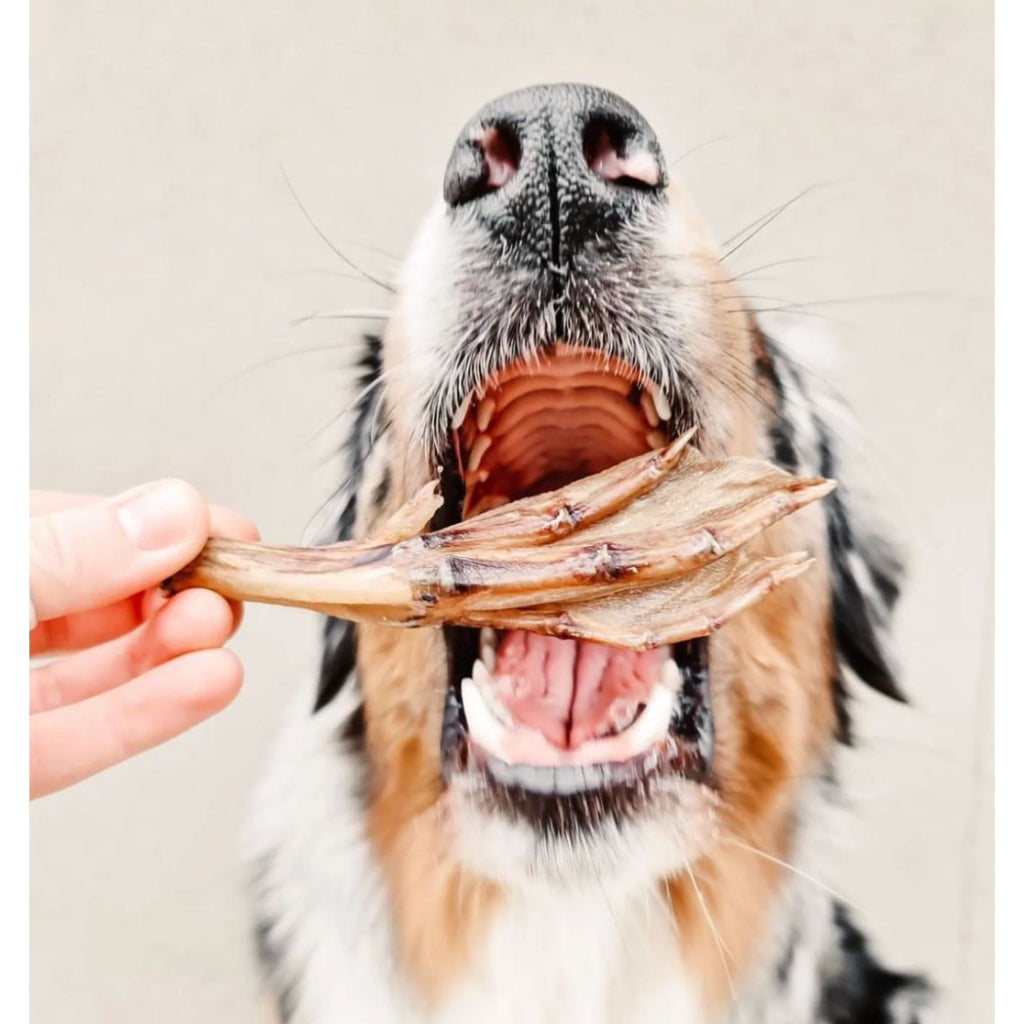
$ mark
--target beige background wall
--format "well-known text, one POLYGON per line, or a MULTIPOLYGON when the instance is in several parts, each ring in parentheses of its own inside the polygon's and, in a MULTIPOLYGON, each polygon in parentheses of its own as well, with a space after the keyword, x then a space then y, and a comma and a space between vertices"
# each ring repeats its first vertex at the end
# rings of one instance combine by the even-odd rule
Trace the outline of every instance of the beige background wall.
MULTIPOLYGON (((821 185, 735 256, 737 272, 788 259, 747 280, 760 305, 808 301, 807 315, 840 333, 852 367, 843 384, 866 420, 913 544, 915 571, 898 625, 912 710, 863 696, 859 710, 863 743, 846 768, 860 805, 843 854, 826 869, 830 881, 861 907, 884 953, 900 965, 925 967, 950 987, 962 1021, 991 1020, 991 42, 990 8, 973 0, 873 0, 856 4, 796 2, 558 3, 311 2, 307 0, 34 0, 32 7, 32 483, 103 493, 175 473, 255 517, 267 539, 298 541, 337 480, 332 460, 347 389, 346 360, 358 322, 290 322, 314 311, 386 307, 386 294, 352 277, 307 225, 284 181, 283 167, 323 230, 374 273, 390 275, 400 254, 425 206, 438 194, 448 148, 461 124, 484 101, 510 88, 543 80, 590 79, 623 93, 651 119, 671 161, 705 143, 675 167, 722 238, 811 185, 821 185)), ((253 608, 235 644, 248 669, 246 690, 228 713, 180 741, 32 808, 32 1018, 35 1022, 234 1024, 254 1020, 257 994, 235 846, 243 804, 288 690, 315 661, 315 621, 299 612, 253 608)))

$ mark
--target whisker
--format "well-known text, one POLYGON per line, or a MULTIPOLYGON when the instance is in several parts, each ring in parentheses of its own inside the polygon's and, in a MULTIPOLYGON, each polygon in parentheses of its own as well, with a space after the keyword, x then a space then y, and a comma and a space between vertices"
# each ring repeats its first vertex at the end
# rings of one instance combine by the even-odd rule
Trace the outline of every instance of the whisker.
POLYGON ((337 247, 328 237, 315 222, 299 197, 284 167, 282 167, 282 173, 288 188, 292 196, 306 220, 329 249, 348 266, 369 281, 377 285, 390 293, 394 293, 395 289, 390 285, 366 271, 337 247))
POLYGON ((355 309, 350 310, 335 311, 323 313, 318 311, 296 318, 291 321, 292 326, 298 326, 312 321, 323 320, 388 320, 392 314, 388 311, 377 309, 355 309))
POLYGON ((343 355, 350 348, 343 342, 336 342, 332 344, 295 349, 273 355, 243 368, 225 379, 215 386, 209 394, 207 401, 214 399, 222 393, 228 387, 238 383, 251 374, 287 360, 306 355, 332 353, 343 355))
POLYGON ((726 836, 725 839, 728 843, 760 857, 778 866, 788 870, 797 876, 811 883, 833 897, 850 906, 859 912, 863 912, 861 908, 852 901, 825 883, 790 863, 755 847, 730 836, 726 836))
POLYGON ((726 958, 726 954, 737 965, 736 959, 728 948, 714 923, 702 893, 689 862, 687 860, 686 869, 700 906, 715 941, 733 1000, 735 1002, 737 995, 730 970, 726 958))
POLYGON ((760 271, 786 265, 797 263, 820 261, 822 257, 812 256, 797 257, 775 260, 741 272, 729 278, 724 279, 724 283, 734 283, 750 276, 760 271))
POLYGON ((720 261, 726 260, 760 233, 797 202, 813 192, 825 187, 828 183, 819 183, 808 187, 790 199, 759 217, 723 242, 723 248, 727 247, 720 261))
POLYGON ((669 164, 669 169, 671 169, 688 157, 697 152, 707 147, 719 142, 728 140, 731 137, 727 135, 720 135, 698 144, 685 151, 684 153, 669 164))

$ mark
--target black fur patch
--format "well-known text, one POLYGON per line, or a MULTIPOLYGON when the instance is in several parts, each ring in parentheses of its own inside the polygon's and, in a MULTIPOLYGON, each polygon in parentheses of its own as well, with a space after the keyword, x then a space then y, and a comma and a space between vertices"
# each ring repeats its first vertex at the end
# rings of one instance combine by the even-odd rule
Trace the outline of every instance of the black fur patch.
POLYGON ((339 692, 355 667, 356 657, 356 632, 354 623, 338 620, 329 621, 325 629, 325 646, 314 709, 314 713, 329 704, 339 692))
MULTIPOLYGON (((382 349, 380 336, 364 335, 365 350, 359 364, 355 384, 358 396, 352 428, 345 446, 347 479, 344 487, 346 498, 334 532, 334 540, 350 540, 355 524, 357 492, 373 442, 372 432, 380 395, 379 390, 382 371, 382 349)), ((324 646, 314 712, 326 706, 340 691, 355 666, 356 647, 355 628, 352 623, 328 618, 324 627, 324 646)), ((386 488, 388 479, 386 474, 380 486, 386 488)))
POLYGON ((820 471, 822 476, 833 476, 839 480, 839 486, 826 500, 829 547, 832 572, 833 629, 839 656, 857 676, 870 686, 893 699, 902 701, 906 699, 897 682, 894 667, 884 648, 882 631, 899 593, 902 568, 895 555, 881 538, 860 535, 854 531, 852 520, 843 497, 841 467, 836 464, 831 439, 824 425, 816 418, 815 423, 819 433, 820 471), (855 553, 869 574, 869 588, 857 579, 851 567, 851 558, 855 553))
MULTIPOLYGON (((874 956, 864 936, 853 923, 846 908, 836 903, 833 909, 833 919, 836 932, 836 969, 827 973, 823 978, 817 1019, 830 1024, 895 1024, 896 1019, 892 1012, 894 999, 901 995, 911 1007, 923 1007, 929 1003, 932 989, 920 976, 889 971, 880 964, 874 956)), ((915 1024, 920 1018, 914 1013, 910 1018, 900 1015, 899 1024, 915 1024)))
POLYGON ((287 1024, 295 1010, 295 1001, 293 993, 294 985, 290 983, 282 984, 279 979, 281 956, 272 937, 272 923, 262 919, 257 919, 254 929, 254 937, 258 959, 266 977, 275 978, 275 984, 271 985, 278 1015, 282 1024, 287 1024))
POLYGON ((837 737, 846 744, 852 741, 849 691, 844 676, 844 667, 874 689, 895 700, 905 701, 883 639, 899 592, 904 569, 891 546, 852 516, 844 487, 845 471, 837 452, 838 441, 816 407, 815 399, 799 370, 775 341, 762 335, 762 349, 756 364, 758 375, 774 390, 776 410, 768 426, 773 460, 787 471, 813 473, 838 480, 836 490, 824 500, 831 574, 832 626, 837 664, 832 687, 837 723, 837 737), (804 423, 804 436, 800 436, 795 423, 804 423), (804 415, 796 416, 798 407, 804 415))

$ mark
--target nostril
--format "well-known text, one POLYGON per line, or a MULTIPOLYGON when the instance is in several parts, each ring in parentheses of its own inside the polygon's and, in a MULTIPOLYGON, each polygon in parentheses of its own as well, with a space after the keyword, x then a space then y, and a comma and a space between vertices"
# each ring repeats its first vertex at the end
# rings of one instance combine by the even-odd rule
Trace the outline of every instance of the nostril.
POLYGON ((449 164, 444 191, 446 201, 453 206, 468 202, 497 191, 517 173, 521 159, 521 145, 517 134, 511 127, 504 125, 491 125, 477 137, 464 140, 457 148, 449 164))
POLYGON ((484 134, 479 143, 487 170, 486 186, 488 191, 495 191, 507 182, 518 170, 521 156, 521 148, 517 136, 505 126, 491 126, 484 134))
POLYGON ((605 181, 623 186, 655 190, 665 184, 657 156, 644 138, 625 126, 603 119, 595 119, 588 124, 583 135, 583 155, 590 170, 605 181))

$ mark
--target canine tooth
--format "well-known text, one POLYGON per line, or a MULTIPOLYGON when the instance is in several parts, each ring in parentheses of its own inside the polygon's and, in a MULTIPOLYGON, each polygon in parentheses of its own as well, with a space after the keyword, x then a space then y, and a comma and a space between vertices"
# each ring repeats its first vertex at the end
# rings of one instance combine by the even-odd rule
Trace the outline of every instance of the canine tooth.
POLYGON ((652 389, 654 405, 660 419, 666 422, 670 421, 671 417, 671 408, 668 400, 663 390, 659 386, 652 389))
POLYGON ((505 730, 489 707, 486 701, 472 679, 466 678, 462 680, 461 693, 463 706, 469 731, 474 741, 486 750, 493 753, 501 748, 501 737, 505 730))
POLYGON ((652 427, 658 427, 661 421, 656 408, 654 400, 649 391, 645 390, 641 393, 640 400, 641 406, 648 423, 652 427))
POLYGON ((488 397, 479 402, 476 411, 476 417, 478 429, 482 432, 487 430, 492 418, 495 408, 495 402, 493 398, 488 397))
POLYGON ((483 691, 492 681, 492 677, 488 667, 479 657, 474 662, 472 672, 472 678, 474 683, 483 691))
POLYGON ((602 770, 603 766, 599 765, 584 764, 579 769, 584 788, 596 788, 604 784, 605 778, 605 772, 602 770))
MULTIPOLYGON (((492 675, 491 666, 486 663, 486 657, 482 651, 482 656, 475 659, 472 671, 472 680, 479 694, 486 704, 489 712, 494 719, 503 727, 510 730, 515 728, 515 723, 510 714, 501 702, 498 692, 497 682, 492 675)), ((490 657, 493 664, 493 650, 490 657)))
POLYGON ((488 671, 493 672, 495 663, 497 639, 496 631, 490 627, 484 627, 481 631, 480 650, 483 661, 488 671))
POLYGON ((682 677, 680 667, 672 658, 668 658, 663 664, 659 685, 666 689, 669 693, 674 694, 678 692, 682 684, 682 677))
POLYGON ((467 414, 473 397, 471 392, 465 398, 459 407, 452 421, 452 429, 457 430, 462 426, 467 414))
POLYGON ((472 472, 478 469, 484 455, 492 442, 492 438, 486 434, 480 434, 474 442, 467 461, 467 471, 472 472))
MULTIPOLYGON (((659 430, 651 430, 646 436, 646 440, 649 446, 653 449, 659 449, 664 447, 667 443, 667 437, 663 431, 659 430)), ((476 447, 474 443, 474 452, 476 447)))
POLYGON ((636 754, 645 750, 663 737, 667 732, 675 700, 674 694, 660 684, 655 684, 649 702, 634 724, 623 735, 629 737, 631 750, 636 754))

